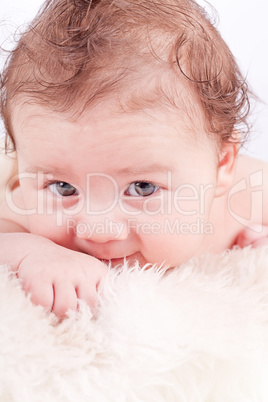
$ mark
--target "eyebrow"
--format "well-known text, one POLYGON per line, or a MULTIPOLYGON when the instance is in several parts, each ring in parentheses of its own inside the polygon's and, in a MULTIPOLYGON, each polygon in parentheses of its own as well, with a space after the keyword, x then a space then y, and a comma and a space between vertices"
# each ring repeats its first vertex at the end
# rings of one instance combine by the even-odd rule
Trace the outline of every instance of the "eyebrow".
POLYGON ((154 164, 142 166, 134 167, 127 167, 120 169, 116 170, 115 173, 116 174, 124 176, 135 175, 153 173, 167 173, 174 170, 173 166, 159 163, 154 163, 154 164))
MULTIPOLYGON (((144 174, 155 173, 161 173, 166 174, 174 170, 174 166, 158 163, 153 163, 153 164, 142 166, 134 166, 136 167, 130 166, 115 170, 112 172, 114 175, 125 176, 131 176, 144 174)), ((40 166, 30 167, 25 169, 25 173, 37 173, 39 172, 45 175, 49 175, 49 174, 53 175, 66 176, 67 174, 76 178, 78 177, 75 175, 70 175, 68 168, 64 169, 57 168, 49 170, 44 168, 40 166)))
POLYGON ((70 176, 74 178, 77 178, 77 176, 72 174, 68 171, 68 167, 65 168, 67 169, 63 169, 57 168, 49 170, 49 169, 41 167, 42 166, 35 166, 27 168, 23 171, 26 173, 41 173, 45 175, 49 175, 70 176))
POLYGON ((47 174, 58 173, 62 173, 66 174, 66 170, 56 168, 54 169, 49 170, 39 166, 33 166, 35 167, 30 167, 25 169, 25 172, 32 173, 43 172, 41 173, 47 174))

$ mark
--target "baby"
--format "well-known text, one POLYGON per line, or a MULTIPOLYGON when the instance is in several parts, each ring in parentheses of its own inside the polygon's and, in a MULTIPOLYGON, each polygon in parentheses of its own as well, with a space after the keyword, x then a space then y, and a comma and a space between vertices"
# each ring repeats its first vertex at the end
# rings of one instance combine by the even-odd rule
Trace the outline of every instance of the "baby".
POLYGON ((190 0, 54 0, 47 1, 27 31, 22 35, 3 72, 1 88, 1 112, 10 144, 16 149, 18 173, 9 184, 1 208, 1 263, 9 264, 21 280, 22 286, 34 302, 62 317, 71 309, 77 309, 78 299, 83 299, 95 310, 98 287, 106 273, 108 264, 113 267, 126 261, 131 265, 136 259, 141 266, 150 263, 172 268, 195 256, 207 253, 218 253, 237 244, 241 246, 268 244, 268 188, 268 167, 265 163, 236 155, 247 134, 246 118, 249 110, 247 86, 229 49, 200 6, 190 0))

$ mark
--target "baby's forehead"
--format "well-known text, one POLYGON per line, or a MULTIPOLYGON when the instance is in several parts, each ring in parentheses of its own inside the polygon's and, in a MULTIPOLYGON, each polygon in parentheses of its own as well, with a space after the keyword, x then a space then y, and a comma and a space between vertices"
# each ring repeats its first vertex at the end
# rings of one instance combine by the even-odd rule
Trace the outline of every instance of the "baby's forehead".
POLYGON ((65 115, 46 110, 36 104, 32 111, 29 104, 27 109, 20 108, 19 121, 15 122, 18 157, 26 172, 34 172, 43 171, 54 174, 57 170, 63 171, 67 166, 79 177, 78 170, 83 174, 88 171, 93 172, 108 173, 114 176, 129 176, 134 174, 165 173, 169 171, 184 171, 184 163, 194 160, 193 169, 196 169, 196 156, 207 154, 210 158, 214 151, 213 147, 205 133, 200 131, 199 136, 196 140, 192 131, 188 129, 174 111, 165 111, 156 109, 138 111, 129 113, 115 110, 102 109, 103 104, 99 104, 95 109, 87 110, 77 119, 72 121, 65 115))
POLYGON ((156 132, 158 127, 171 127, 175 130, 170 132, 171 136, 170 138, 176 140, 178 136, 186 135, 192 141, 205 135, 206 130, 201 107, 187 89, 182 86, 179 95, 172 105, 169 101, 157 98, 148 100, 145 93, 142 94, 142 88, 138 88, 124 93, 116 98, 108 97, 100 101, 87 106, 79 105, 71 111, 63 112, 52 109, 46 105, 39 104, 22 96, 13 108, 12 121, 15 139, 19 132, 25 132, 29 127, 33 128, 43 120, 44 126, 55 121, 60 130, 64 131, 66 124, 72 124, 75 128, 74 132, 84 132, 84 135, 95 135, 104 131, 110 132, 110 136, 116 135, 117 127, 126 131, 130 136, 135 135, 136 125, 139 124, 143 129, 144 137, 149 131, 152 135, 154 129, 156 132), (91 127, 94 127, 96 134, 92 133, 91 127))

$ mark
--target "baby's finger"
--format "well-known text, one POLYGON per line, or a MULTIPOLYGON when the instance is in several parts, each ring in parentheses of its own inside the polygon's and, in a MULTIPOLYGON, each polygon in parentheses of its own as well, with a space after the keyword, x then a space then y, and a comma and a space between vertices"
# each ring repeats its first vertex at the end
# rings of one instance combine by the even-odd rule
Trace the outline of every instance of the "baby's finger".
POLYGON ((263 246, 268 245, 268 237, 265 237, 261 238, 257 240, 254 243, 253 241, 252 247, 255 248, 263 246))
POLYGON ((77 296, 75 288, 72 282, 66 281, 60 281, 62 282, 58 282, 54 283, 54 301, 52 309, 52 310, 56 316, 60 317, 64 317, 66 314, 68 310, 76 310, 77 308, 77 296))
POLYGON ((52 308, 54 299, 54 293, 53 288, 51 283, 37 283, 32 286, 22 286, 26 293, 30 293, 30 297, 32 302, 36 305, 41 305, 43 306, 45 310, 50 312, 52 308))
POLYGON ((268 227, 266 226, 257 225, 255 226, 249 227, 245 229, 238 235, 237 239, 236 244, 241 247, 245 247, 250 245, 254 243, 256 241, 267 236, 268 236, 268 227))
POLYGON ((94 314, 96 310, 98 301, 97 296, 97 290, 96 286, 92 285, 92 283, 88 283, 86 282, 84 283, 79 285, 76 290, 78 299, 83 300, 84 300, 91 309, 92 314, 94 314))

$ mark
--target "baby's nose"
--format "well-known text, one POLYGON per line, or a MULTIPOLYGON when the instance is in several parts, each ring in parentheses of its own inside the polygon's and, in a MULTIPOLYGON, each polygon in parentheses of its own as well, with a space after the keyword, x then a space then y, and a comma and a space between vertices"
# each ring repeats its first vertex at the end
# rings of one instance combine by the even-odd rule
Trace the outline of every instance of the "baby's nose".
POLYGON ((95 242, 101 243, 105 243, 112 240, 125 240, 128 236, 128 231, 126 222, 117 220, 112 220, 107 217, 101 220, 99 219, 94 219, 80 220, 76 225, 76 236, 81 239, 88 239, 95 242))

